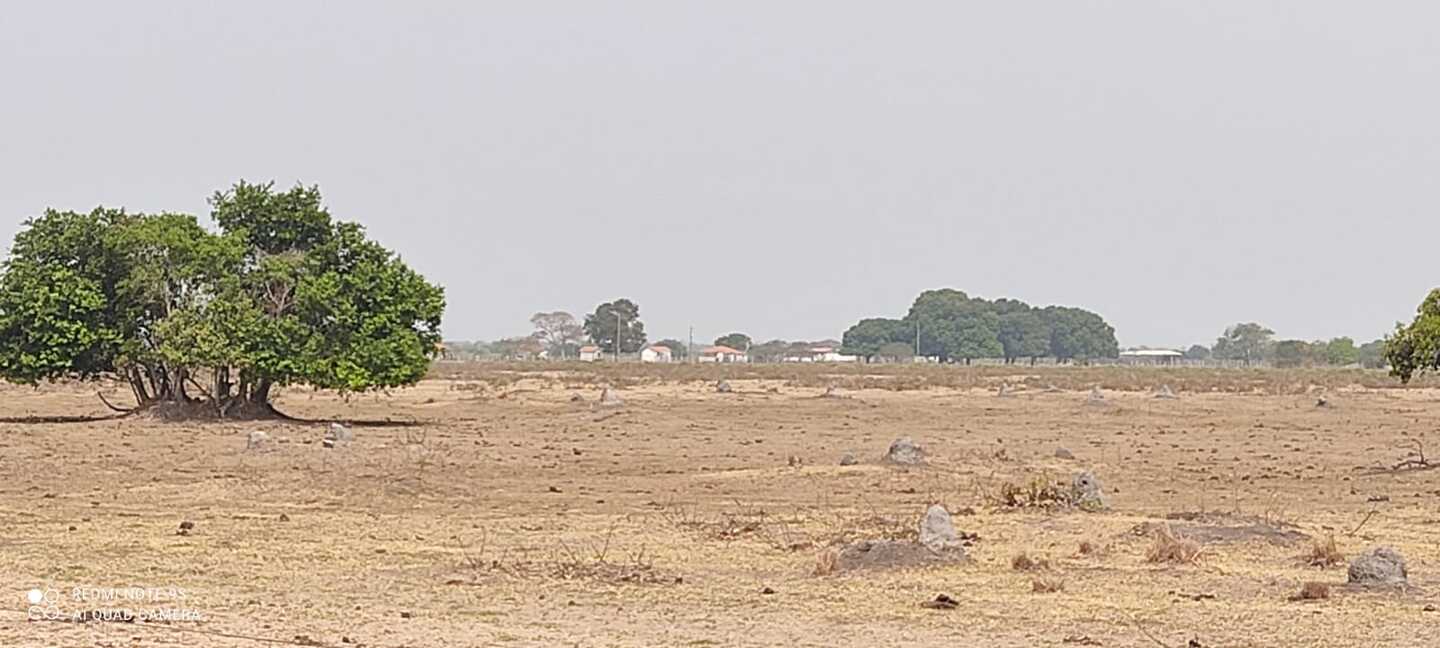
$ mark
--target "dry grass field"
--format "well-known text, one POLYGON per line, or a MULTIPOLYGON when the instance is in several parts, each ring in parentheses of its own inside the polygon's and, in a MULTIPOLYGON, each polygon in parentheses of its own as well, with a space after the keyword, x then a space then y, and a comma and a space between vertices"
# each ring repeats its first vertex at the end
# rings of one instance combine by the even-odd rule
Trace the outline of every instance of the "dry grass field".
POLYGON ((281 409, 303 419, 356 421, 351 445, 325 448, 326 422, 168 423, 138 418, 48 423, 43 417, 106 415, 89 386, 5 387, 0 438, 0 577, 5 585, 0 646, 879 646, 1425 646, 1440 644, 1440 473, 1415 460, 1414 451, 1440 452, 1440 389, 1402 388, 1375 372, 1169 370, 1105 368, 479 366, 447 364, 415 389, 348 399, 291 390, 278 398, 281 409), (931 503, 943 503, 970 541, 968 562, 904 569, 833 570, 835 549, 856 539, 914 538, 919 518, 931 503), (1407 557, 1411 587, 1397 591, 1345 587, 1347 559, 1374 546, 1392 546, 1407 557), (1048 505, 1044 487, 1091 469, 1107 490, 1110 509, 1090 512, 1048 505), (911 437, 929 454, 924 466, 890 466, 880 459, 896 437, 911 437), (187 618, 129 622, 102 611, 119 608, 146 615, 165 609, 187 618), (597 401, 602 383, 614 384, 624 406, 602 408, 597 401), (44 594, 38 620, 26 597, 32 588, 44 594), (246 439, 258 429, 271 438, 251 451, 246 439), (1171 385, 1179 399, 1153 397, 1160 384, 1171 385), (1017 386, 1010 397, 996 396, 1002 382, 1017 386), (721 377, 730 379, 731 394, 714 389, 721 377), (954 604, 925 607, 942 593, 954 604), (841 398, 819 397, 832 384, 841 398))

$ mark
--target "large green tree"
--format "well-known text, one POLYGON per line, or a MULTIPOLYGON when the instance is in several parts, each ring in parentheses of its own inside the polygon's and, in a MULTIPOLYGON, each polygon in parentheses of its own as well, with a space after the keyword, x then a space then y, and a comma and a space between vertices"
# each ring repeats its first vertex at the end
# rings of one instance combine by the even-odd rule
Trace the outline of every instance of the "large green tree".
POLYGON ((1041 310, 1041 317, 1050 330, 1050 355, 1063 361, 1077 360, 1082 362, 1092 359, 1118 357, 1119 349, 1113 328, 1097 314, 1083 309, 1070 307, 1050 306, 1041 310))
POLYGON ((1006 363, 1012 363, 1019 358, 1029 358, 1033 365, 1034 359, 1049 354, 1051 337, 1050 328, 1040 313, 1027 307, 1003 312, 999 317, 997 336, 1002 346, 1006 363))
POLYGON ((584 330, 593 343, 612 354, 637 352, 646 344, 646 336, 643 323, 639 317, 639 306, 631 300, 622 298, 611 302, 600 304, 592 314, 586 315, 583 326, 584 330))
POLYGON ((167 213, 148 215, 101 208, 88 213, 51 211, 28 221, 15 239, 0 280, 0 377, 16 382, 113 376, 129 384, 140 407, 162 404, 202 404, 219 415, 260 415, 274 412, 269 403, 273 387, 293 384, 355 392, 417 383, 437 349, 444 294, 389 251, 367 239, 361 226, 333 220, 322 205, 318 189, 301 187, 278 193, 272 185, 241 182, 211 199, 217 232, 203 227, 193 216, 167 213))
POLYGON ((1422 374, 1440 369, 1440 287, 1431 291, 1418 307, 1416 316, 1409 325, 1397 324, 1395 332, 1385 339, 1384 356, 1392 374, 1406 384, 1417 374, 1422 374))
POLYGON ((913 327, 902 320, 883 318, 869 318, 861 320, 843 333, 841 347, 841 353, 869 358, 875 357, 881 348, 887 344, 913 338, 913 327))
POLYGON ((938 356, 942 361, 959 360, 970 361, 977 358, 1002 357, 1003 349, 998 337, 999 317, 990 303, 980 299, 971 299, 962 291, 950 289, 924 291, 917 297, 905 319, 910 326, 919 326, 920 354, 927 356, 938 356))

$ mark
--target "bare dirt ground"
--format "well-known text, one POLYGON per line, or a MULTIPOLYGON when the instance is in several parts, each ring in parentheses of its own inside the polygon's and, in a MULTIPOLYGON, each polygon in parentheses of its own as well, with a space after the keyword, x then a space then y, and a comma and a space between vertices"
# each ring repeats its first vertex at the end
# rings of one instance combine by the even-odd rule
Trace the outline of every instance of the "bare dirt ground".
POLYGON ((1014 397, 997 397, 993 373, 976 373, 975 386, 843 390, 844 398, 818 398, 825 376, 753 377, 738 371, 727 395, 703 379, 623 381, 621 407, 600 407, 593 374, 511 374, 491 382, 482 366, 398 392, 350 399, 291 390, 278 399, 283 411, 314 420, 414 421, 417 425, 356 425, 349 447, 323 448, 324 423, 164 423, 135 418, 78 423, 25 422, 22 417, 104 415, 90 387, 5 388, 0 435, 0 646, 765 646, 977 645, 982 646, 1434 646, 1440 603, 1440 471, 1393 468, 1440 426, 1440 390, 1329 386, 1325 408, 1300 373, 1272 392, 1228 384, 1187 392, 1181 373, 1128 372, 1098 405, 1060 369, 1039 370, 1014 397), (977 534, 967 563, 816 575, 817 564, 840 543, 863 538, 910 537, 928 504, 947 506, 961 532, 977 534), (1411 588, 1401 591, 1347 591, 1345 566, 1308 566, 1312 540, 1333 537, 1346 559, 1374 546, 1393 546, 1408 558, 1411 588), (1099 512, 1007 506, 1004 486, 1068 479, 1080 469, 1094 470, 1109 494, 1111 509, 1099 512), (1154 533, 1165 526, 1207 542, 1191 564, 1148 563, 1154 533), (895 467, 879 461, 890 441, 907 435, 930 455, 924 467, 895 467), (96 609, 189 615, 166 622, 83 618, 96 609), (1290 600, 1310 580, 1334 585, 1328 600, 1290 600), (1043 572, 1016 572, 1010 562, 1019 552, 1051 563, 1043 572), (1178 385, 1179 400, 1156 399, 1150 391, 1163 380, 1178 385), (953 610, 921 607, 942 592, 958 602, 953 610), (253 429, 269 433, 268 449, 246 450, 253 429), (32 588, 44 595, 39 621, 26 596, 32 588), (1037 594, 1036 575, 1061 590, 1037 594), (860 463, 838 465, 847 452, 860 463))

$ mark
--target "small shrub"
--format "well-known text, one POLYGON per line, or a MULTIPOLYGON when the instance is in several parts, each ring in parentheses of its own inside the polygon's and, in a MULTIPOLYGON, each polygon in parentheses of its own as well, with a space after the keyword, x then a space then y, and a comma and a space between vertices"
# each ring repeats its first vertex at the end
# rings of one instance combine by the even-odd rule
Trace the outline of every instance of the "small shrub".
POLYGON ((1011 561, 1011 566, 1013 570, 1022 572, 1046 570, 1051 566, 1046 558, 1033 559, 1026 553, 1023 552, 1014 556, 1011 561))
POLYGON ((1038 576, 1031 579, 1033 593, 1054 593, 1063 591, 1065 583, 1064 580, 1054 576, 1038 576))
POLYGON ((1078 553, 1083 556, 1096 556, 1103 553, 1103 549, 1098 545, 1088 540, 1082 540, 1078 546, 1078 553))
POLYGON ((1330 598, 1330 585, 1320 582, 1305 582, 1297 594, 1292 596, 1292 600, 1322 600, 1330 598))
POLYGON ((1198 560, 1204 549, 1195 541, 1175 534, 1169 527, 1165 526, 1160 528, 1155 531, 1153 544, 1147 553, 1147 561, 1154 563, 1193 564, 1198 560))
POLYGON ((1072 502, 1068 488, 1045 477, 1037 477, 1024 484, 1008 483, 1001 484, 998 500, 1001 505, 1012 508, 1031 507, 1056 507, 1067 506, 1072 502))
POLYGON ((1344 556, 1339 550, 1333 535, 1323 541, 1318 539, 1314 540, 1310 551, 1305 557, 1308 564, 1316 567, 1325 568, 1343 564, 1345 560, 1344 556))

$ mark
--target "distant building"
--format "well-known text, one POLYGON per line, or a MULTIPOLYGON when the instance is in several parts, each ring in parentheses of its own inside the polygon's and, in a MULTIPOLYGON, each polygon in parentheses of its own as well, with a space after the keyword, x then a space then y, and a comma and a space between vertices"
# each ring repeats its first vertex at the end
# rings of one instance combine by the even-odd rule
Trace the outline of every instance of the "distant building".
POLYGON ((745 352, 724 346, 713 346, 702 349, 697 357, 697 361, 702 362, 727 363, 741 363, 748 362, 748 357, 745 352))
POLYGON ((837 348, 826 346, 811 347, 803 353, 788 356, 784 358, 784 362, 799 362, 803 363, 816 362, 859 362, 859 356, 842 354, 837 348))
POLYGON ((1127 364, 1169 365, 1179 362, 1184 356, 1182 351, 1167 349, 1135 349, 1120 352, 1119 357, 1121 362, 1127 364))
POLYGON ((667 363, 672 362, 673 358, 672 350, 668 347, 663 345, 651 345, 641 350, 640 356, 641 362, 654 363, 667 363))
POLYGON ((591 362, 603 359, 603 352, 599 346, 582 346, 579 351, 579 359, 582 361, 591 362))

